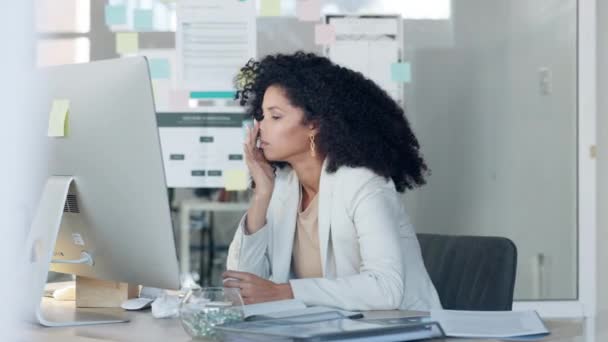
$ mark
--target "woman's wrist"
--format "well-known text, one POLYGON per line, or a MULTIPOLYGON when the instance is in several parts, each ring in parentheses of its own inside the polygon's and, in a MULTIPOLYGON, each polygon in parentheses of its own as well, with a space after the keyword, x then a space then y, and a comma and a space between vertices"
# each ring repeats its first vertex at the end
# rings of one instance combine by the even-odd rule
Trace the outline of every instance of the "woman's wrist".
POLYGON ((286 283, 282 284, 277 284, 278 294, 279 300, 292 299, 294 298, 293 292, 290 283, 286 283))
POLYGON ((270 198, 266 199, 262 197, 254 196, 251 201, 247 216, 246 225, 246 231, 249 235, 254 233, 263 227, 266 223, 266 219, 267 211, 269 206, 270 198))
POLYGON ((254 202, 263 203, 269 203, 272 196, 272 191, 264 191, 257 189, 255 189, 253 193, 252 199, 254 202))

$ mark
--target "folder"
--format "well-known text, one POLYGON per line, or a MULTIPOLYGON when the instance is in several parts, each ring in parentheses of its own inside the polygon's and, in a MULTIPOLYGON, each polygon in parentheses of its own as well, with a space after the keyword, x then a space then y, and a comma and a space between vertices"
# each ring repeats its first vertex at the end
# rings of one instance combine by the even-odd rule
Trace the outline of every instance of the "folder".
POLYGON ((409 341, 424 339, 445 337, 441 326, 435 322, 429 322, 419 321, 415 323, 397 324, 385 324, 347 318, 338 311, 315 314, 310 314, 285 318, 271 319, 249 322, 241 322, 216 326, 215 329, 222 341, 332 341, 336 340, 347 341, 409 341))

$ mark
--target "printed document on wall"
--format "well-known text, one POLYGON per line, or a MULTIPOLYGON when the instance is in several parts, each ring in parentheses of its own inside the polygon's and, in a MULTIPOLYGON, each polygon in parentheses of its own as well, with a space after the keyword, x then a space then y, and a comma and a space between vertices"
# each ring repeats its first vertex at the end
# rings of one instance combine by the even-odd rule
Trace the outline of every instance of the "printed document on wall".
POLYGON ((246 117, 244 113, 237 112, 229 113, 157 113, 157 117, 167 184, 168 187, 187 188, 225 188, 230 191, 247 189, 249 178, 243 155, 243 144, 244 140, 243 127, 246 117))
POLYGON ((256 9, 254 0, 231 1, 221 0, 179 0, 177 4, 177 21, 176 44, 178 65, 177 76, 181 88, 193 91, 234 91, 233 80, 241 67, 250 59, 256 57, 256 9))
POLYGON ((334 62, 360 72, 375 82, 392 96, 397 101, 402 100, 402 86, 391 79, 391 65, 400 59, 402 39, 400 31, 399 20, 392 17, 365 18, 359 17, 330 17, 330 22, 336 29, 336 42, 328 48, 328 57, 334 62))

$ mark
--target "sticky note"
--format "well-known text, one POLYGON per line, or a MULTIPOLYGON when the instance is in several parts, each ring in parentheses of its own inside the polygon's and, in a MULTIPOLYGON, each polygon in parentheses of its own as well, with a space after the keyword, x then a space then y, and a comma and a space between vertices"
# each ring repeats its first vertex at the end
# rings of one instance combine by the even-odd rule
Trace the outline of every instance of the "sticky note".
POLYGON ((46 134, 50 137, 64 137, 68 135, 69 131, 69 115, 70 101, 65 99, 57 99, 53 101, 51 110, 49 115, 48 134, 46 134))
POLYGON ((321 16, 321 5, 320 0, 297 0, 296 7, 296 15, 300 21, 319 21, 321 16))
POLYGON ((147 9, 136 9, 133 14, 134 26, 135 31, 152 31, 154 27, 153 24, 153 10, 147 9))
POLYGON ((130 33, 116 33, 116 52, 119 54, 132 54, 137 52, 139 48, 138 43, 138 33, 128 32, 130 33))
POLYGON ((407 83, 411 82, 411 68, 410 63, 405 62, 401 63, 393 63, 391 66, 391 79, 396 82, 403 83, 407 83))
POLYGON ((224 172, 225 189, 228 191, 240 191, 247 190, 248 186, 248 181, 246 172, 243 170, 228 170, 224 172))
POLYGON ((168 59, 164 58, 150 58, 148 62, 149 62, 150 73, 152 79, 169 79, 171 74, 170 67, 170 63, 168 59))
POLYGON ((261 0, 261 5, 260 16, 280 16, 281 12, 280 4, 280 0, 261 0))
POLYGON ((169 93, 169 108, 172 110, 178 110, 186 108, 189 108, 189 102, 190 98, 189 96, 189 92, 185 90, 171 90, 169 93))
POLYGON ((126 6, 122 5, 105 5, 105 19, 106 25, 110 26, 115 25, 123 25, 127 23, 126 6))
POLYGON ((334 43, 336 38, 335 29, 333 25, 329 24, 315 24, 315 43, 319 45, 330 45, 334 43))

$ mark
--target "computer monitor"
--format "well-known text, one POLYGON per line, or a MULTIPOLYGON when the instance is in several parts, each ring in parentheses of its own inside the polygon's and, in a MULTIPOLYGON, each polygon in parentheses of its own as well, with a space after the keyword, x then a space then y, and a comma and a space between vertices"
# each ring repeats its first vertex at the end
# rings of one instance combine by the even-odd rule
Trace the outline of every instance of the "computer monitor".
POLYGON ((168 289, 179 289, 179 271, 154 104, 147 60, 143 56, 45 68, 42 72, 46 89, 39 112, 40 125, 34 128, 40 134, 47 136, 50 110, 54 100, 69 100, 65 137, 46 137, 45 156, 48 160, 48 168, 39 205, 34 218, 27 243, 31 269, 28 286, 32 286, 32 308, 36 310, 36 316, 30 317, 46 326, 116 322, 122 320, 81 310, 69 316, 68 322, 57 321, 45 315, 39 308, 51 260, 68 262, 80 259, 81 263, 51 263, 50 270, 94 278, 168 289))

